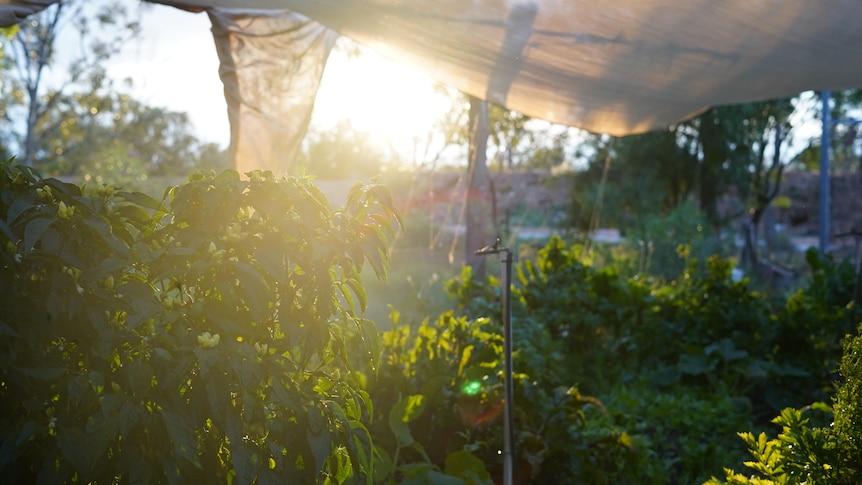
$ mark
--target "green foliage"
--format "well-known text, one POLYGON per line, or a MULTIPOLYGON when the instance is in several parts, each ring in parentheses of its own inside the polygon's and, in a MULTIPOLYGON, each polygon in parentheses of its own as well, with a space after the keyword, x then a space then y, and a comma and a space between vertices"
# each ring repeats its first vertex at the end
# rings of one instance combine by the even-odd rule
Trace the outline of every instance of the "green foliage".
POLYGON ((579 261, 579 247, 567 247, 560 238, 554 237, 537 255, 535 261, 528 260, 517 268, 517 280, 520 286, 513 295, 523 307, 523 315, 530 315, 530 322, 544 326, 550 336, 568 356, 555 372, 564 380, 578 380, 588 392, 596 392, 595 382, 612 382, 620 376, 614 374, 626 365, 626 354, 620 346, 626 343, 620 338, 628 321, 637 319, 643 308, 639 308, 632 296, 646 290, 637 284, 630 286, 610 267, 597 271, 579 261))
MULTIPOLYGON (((568 246, 561 238, 552 238, 548 245, 518 267, 513 306, 517 372, 543 377, 535 384, 550 392, 555 383, 576 383, 580 389, 600 397, 610 416, 602 418, 641 442, 653 461, 649 476, 661 483, 693 483, 720 471, 722 465, 739 459, 744 450, 734 434, 741 429, 764 426, 763 416, 773 415, 783 408, 828 399, 835 368, 841 355, 840 335, 855 318, 852 311, 855 276, 852 266, 809 254, 813 277, 809 285, 786 300, 752 290, 747 280, 732 282, 730 263, 716 256, 700 261, 683 245, 678 250, 686 270, 671 280, 621 276, 616 266, 594 267, 580 259, 581 246, 568 246)), ((465 313, 498 316, 500 292, 496 281, 478 282, 468 270, 447 285, 465 313)), ((538 399, 529 399, 526 408, 539 409, 538 399)), ((596 464, 596 470, 614 470, 607 464, 596 464)))
POLYGON ((623 230, 640 226, 646 216, 663 214, 687 199, 696 190, 697 162, 686 146, 677 142, 684 137, 683 125, 674 128, 621 138, 609 138, 595 135, 590 143, 596 147, 586 170, 576 175, 572 214, 572 221, 577 228, 588 229, 590 220, 596 206, 600 207, 602 224, 606 227, 617 227, 623 230))
POLYGON ((425 321, 415 331, 399 322, 400 316, 393 310, 393 328, 383 334, 381 364, 377 379, 368 387, 375 404, 375 425, 372 429, 381 456, 390 457, 379 469, 384 471, 376 477, 384 483, 396 482, 400 476, 417 478, 417 474, 444 471, 448 453, 472 451, 466 447, 468 440, 464 434, 474 423, 480 430, 500 413, 501 391, 498 355, 502 346, 500 336, 490 332, 488 321, 468 321, 465 317, 457 318, 450 313, 442 315, 433 323, 425 321), (472 389, 473 382, 481 383, 481 389, 472 389))
MULTIPOLYGON (((419 483, 420 477, 436 483, 440 473, 452 475, 466 483, 483 484, 502 474, 502 426, 501 417, 503 402, 503 345, 500 327, 487 319, 470 319, 445 313, 434 322, 426 321, 415 329, 399 323, 399 315, 394 312, 395 327, 384 334, 380 373, 369 391, 375 404, 376 424, 372 429, 380 460, 374 467, 383 483, 419 483)), ((519 483, 654 483, 654 470, 640 441, 615 425, 598 400, 580 394, 577 389, 540 373, 554 365, 549 360, 540 368, 535 363, 543 360, 532 340, 515 336, 521 344, 516 359, 514 415, 519 483)))
POLYGON ((595 208, 601 208, 600 220, 607 227, 617 227, 624 231, 642 229, 647 216, 666 215, 677 206, 687 201, 694 201, 713 227, 722 225, 730 218, 742 215, 747 206, 764 207, 771 184, 776 181, 776 171, 765 157, 765 148, 778 125, 789 138, 794 134, 788 128, 788 120, 795 107, 790 97, 753 103, 715 107, 684 123, 645 134, 616 138, 596 134, 586 141, 588 168, 576 176, 576 195, 572 205, 571 216, 574 225, 587 230, 595 208), (742 207, 730 213, 719 209, 719 199, 728 194, 738 195, 743 201, 742 207), (600 201, 598 195, 602 190, 604 194, 600 201))
MULTIPOLYGON (((6 53, 16 68, 8 71, 3 88, 7 88, 6 96, 13 101, 8 110, 17 121, 8 126, 17 142, 21 161, 28 166, 53 158, 56 152, 44 150, 57 130, 64 131, 55 121, 58 105, 71 98, 78 99, 91 97, 105 81, 104 63, 139 33, 139 25, 134 15, 120 2, 67 0, 53 3, 20 24, 17 32, 9 41, 9 49, 6 53), (65 54, 74 56, 58 82, 52 82, 42 73, 57 66, 61 40, 67 44, 79 46, 79 52, 73 53, 68 45, 65 54)), ((71 117, 63 121, 75 123, 71 117)), ((97 105, 86 108, 98 109, 97 105)))
POLYGON ((385 273, 392 206, 386 190, 379 186, 355 186, 343 210, 331 211, 323 194, 306 180, 279 179, 257 171, 247 182, 230 170, 217 176, 200 174, 169 190, 163 202, 109 186, 81 187, 42 177, 25 168, 5 163, 0 169, 0 291, 5 297, 0 322, 0 405, 5 411, 0 420, 0 472, 10 482, 47 483, 171 482, 246 483, 370 482, 374 472, 371 436, 367 428, 373 407, 355 368, 377 369, 378 342, 373 324, 360 317, 367 300, 358 274, 366 261, 381 275, 385 273), (346 336, 355 332, 358 352, 349 356, 346 336))
POLYGON ((215 145, 201 142, 191 134, 191 124, 186 114, 146 105, 126 94, 117 92, 112 84, 99 80, 86 95, 77 94, 73 95, 57 94, 51 110, 44 114, 36 128, 42 133, 36 148, 37 159, 33 161, 45 172, 80 182, 111 183, 137 189, 145 187, 147 178, 165 176, 179 176, 183 178, 195 170, 227 169, 226 153, 215 145))
POLYGON ((862 336, 859 331, 845 342, 840 371, 844 381, 839 383, 832 408, 825 404, 818 403, 798 409, 786 408, 772 422, 780 426, 782 431, 772 440, 763 432, 756 436, 749 432, 739 433, 753 459, 744 463, 755 474, 747 475, 726 469, 724 481, 714 477, 706 483, 710 485, 729 484, 737 485, 760 484, 778 485, 803 483, 816 485, 823 484, 858 484, 862 478, 862 449, 859 444, 862 433, 862 363, 862 336), (810 415, 816 411, 833 417, 831 425, 810 423, 810 415))
POLYGON ((745 449, 735 434, 742 429, 749 429, 753 423, 747 406, 727 395, 705 396, 693 389, 681 386, 668 390, 646 385, 617 388, 603 401, 617 425, 642 440, 656 468, 660 483, 677 483, 682 484, 701 483, 728 463, 740 462, 743 458, 745 449))
POLYGON ((844 468, 849 476, 856 477, 856 481, 862 480, 862 329, 854 337, 846 342, 840 370, 844 380, 835 398, 834 407, 835 416, 834 425, 834 433, 841 441, 839 460, 836 465, 844 468))
MULTIPOLYGON (((490 484, 502 474, 503 349, 498 279, 476 280, 469 268, 445 285, 458 310, 418 324, 392 310, 392 329, 378 338, 373 324, 362 317, 369 297, 359 278, 364 266, 382 277, 388 270, 393 204, 383 186, 355 186, 343 209, 332 211, 322 194, 306 180, 254 172, 246 182, 234 172, 195 175, 157 200, 100 183, 82 187, 40 177, 26 168, 4 163, 0 178, 0 287, 5 302, 0 324, 0 433, 0 472, 12 482, 68 482, 395 483, 490 484)), ((727 483, 857 483, 860 466, 860 337, 840 341, 856 324, 854 267, 809 253, 812 282, 786 299, 752 290, 747 281, 730 281, 731 264, 717 257, 698 259, 689 246, 678 247, 682 273, 664 279, 612 266, 599 268, 580 258, 581 248, 555 238, 517 268, 513 289, 516 473, 520 483, 695 483, 721 474, 723 465, 739 462, 746 445, 754 455, 752 478, 728 469, 727 483), (842 351, 841 373, 845 380, 834 397, 835 426, 809 422, 811 410, 782 409, 830 399, 834 372, 842 351), (780 412, 778 438, 736 432, 768 426, 762 419, 780 412)))
POLYGON ((331 129, 323 132, 312 132, 306 137, 299 159, 298 165, 304 173, 325 179, 355 179, 375 176, 386 170, 387 161, 391 161, 393 157, 392 153, 387 154, 379 146, 374 144, 372 139, 368 133, 364 133, 353 127, 349 120, 342 120, 331 129))
MULTIPOLYGON (((782 432, 774 439, 769 440, 764 432, 755 437, 752 433, 745 432, 738 434, 746 444, 754 460, 745 462, 746 466, 756 472, 756 476, 749 476, 729 470, 725 471, 727 481, 721 481, 713 477, 705 484, 716 485, 723 483, 741 485, 828 484, 851 484, 859 481, 852 479, 852 470, 836 468, 830 456, 834 454, 836 444, 828 429, 809 427, 809 418, 804 416, 803 410, 787 408, 772 422, 782 427, 782 432)), ((815 410, 831 412, 827 405, 821 403, 811 406, 815 410)))
POLYGON ((659 277, 669 282, 686 271, 689 258, 705 260, 715 255, 723 256, 727 253, 721 246, 721 242, 715 238, 707 217, 692 203, 685 202, 678 205, 665 216, 651 216, 646 218, 642 231, 632 231, 638 239, 639 268, 642 274, 659 277), (680 253, 680 244, 684 244, 687 249, 684 258, 680 253))

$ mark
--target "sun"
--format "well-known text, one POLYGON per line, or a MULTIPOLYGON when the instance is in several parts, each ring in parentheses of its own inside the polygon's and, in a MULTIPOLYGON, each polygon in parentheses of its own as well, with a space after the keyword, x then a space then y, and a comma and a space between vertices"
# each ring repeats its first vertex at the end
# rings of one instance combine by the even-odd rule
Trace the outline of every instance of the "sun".
POLYGON ((312 125, 315 129, 325 129, 345 119, 349 120, 354 128, 361 132, 367 133, 376 141, 397 148, 408 148, 426 138, 435 130, 435 124, 451 107, 451 98, 435 89, 434 81, 419 71, 389 60, 368 49, 361 49, 358 56, 351 56, 336 47, 329 58, 315 103, 312 125))

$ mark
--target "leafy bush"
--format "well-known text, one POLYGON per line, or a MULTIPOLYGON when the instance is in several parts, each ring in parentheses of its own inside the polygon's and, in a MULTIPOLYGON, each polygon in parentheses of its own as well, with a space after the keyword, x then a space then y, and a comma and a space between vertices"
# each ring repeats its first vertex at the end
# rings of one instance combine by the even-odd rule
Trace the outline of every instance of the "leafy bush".
MULTIPOLYGON (((9 482, 61 483, 167 482, 487 484, 499 479, 502 468, 502 384, 501 289, 496 277, 477 282, 468 268, 445 285, 459 309, 417 325, 403 323, 393 311, 393 328, 379 340, 373 324, 362 317, 368 298, 359 276, 365 262, 380 276, 387 270, 392 204, 384 187, 356 186, 343 209, 331 211, 323 195, 307 181, 254 172, 246 182, 234 172, 196 176, 168 191, 163 201, 102 185, 84 188, 41 177, 26 168, 5 164, 0 165, 0 278, 4 312, 0 316, 0 469, 9 482)), ((730 280, 730 263, 719 258, 693 259, 685 246, 679 253, 685 270, 669 280, 627 276, 617 267, 595 268, 579 258, 579 250, 556 237, 518 268, 513 293, 517 474, 521 483, 691 483, 720 472, 720 465, 737 461, 745 443, 755 454, 755 478, 727 470, 728 483, 796 483, 804 476, 814 483, 857 483, 861 469, 860 338, 842 344, 841 337, 856 326, 856 273, 851 266, 809 253, 812 283, 783 301, 730 280), (810 411, 787 410, 775 421, 785 429, 775 440, 747 434, 744 444, 733 435, 743 429, 758 429, 781 408, 827 399, 842 348, 841 374, 846 378, 835 399, 835 423, 832 429, 807 422, 810 411)))
POLYGON ((0 328, 0 408, 0 473, 12 483, 200 482, 205 483, 310 483, 316 480, 367 482, 373 474, 371 437, 366 427, 371 410, 370 398, 359 386, 353 364, 376 367, 377 339, 373 325, 359 316, 366 302, 358 272, 366 261, 381 275, 387 264, 386 233, 393 214, 387 192, 380 186, 355 186, 344 209, 331 212, 323 195, 306 180, 275 179, 268 173, 255 173, 245 182, 234 172, 192 176, 188 183, 170 189, 163 204, 143 194, 118 191, 111 186, 81 187, 41 177, 28 169, 7 163, 0 166, 0 291, 4 299, 0 328), (354 327, 365 351, 348 356, 344 334, 354 327))
MULTIPOLYGON (((380 372, 374 384, 369 386, 376 415, 372 432, 380 461, 374 467, 383 483, 442 483, 444 473, 472 484, 489 483, 491 476, 500 481, 502 465, 503 345, 500 327, 487 319, 470 319, 445 313, 434 322, 426 321, 415 329, 399 323, 396 311, 394 328, 384 334, 380 372)), ((633 484, 656 483, 656 472, 640 439, 632 436, 616 425, 598 400, 580 394, 574 386, 561 384, 540 373, 529 374, 523 363, 526 359, 538 360, 531 340, 518 340, 522 345, 516 358, 514 417, 515 421, 518 483, 629 483, 633 484)))
POLYGON ((632 386, 615 389, 603 401, 615 423, 642 441, 658 471, 659 483, 682 484, 701 483, 728 463, 739 462, 744 456, 745 448, 735 435, 739 430, 751 428, 753 419, 747 406, 729 396, 704 396, 695 390, 681 386, 667 391, 650 386, 632 386))
MULTIPOLYGON (((696 259, 705 260, 715 255, 724 256, 725 252, 721 240, 715 236, 708 218, 693 203, 683 202, 664 216, 654 215, 646 217, 641 227, 633 231, 631 235, 640 246, 631 248, 639 253, 642 272, 671 281, 686 271, 686 259, 678 257, 678 247, 683 244, 690 248, 689 253, 696 259)), ((629 242, 628 245, 632 246, 637 243, 629 242)))
MULTIPOLYGON (((752 290, 747 280, 736 282, 730 280, 731 264, 715 256, 703 261, 693 258, 684 246, 679 255, 686 262, 685 271, 670 281, 622 277, 615 267, 596 268, 580 259, 580 249, 554 237, 535 257, 519 265, 513 305, 515 328, 516 370, 539 376, 546 390, 565 382, 597 396, 607 407, 610 421, 644 443, 668 483, 691 483, 717 472, 723 463, 736 460, 744 451, 734 433, 768 424, 764 419, 786 406, 800 406, 827 397, 833 378, 829 371, 840 359, 840 332, 852 320, 852 273, 843 265, 811 255, 814 277, 809 287, 792 296, 785 306, 783 299, 752 290)), ((495 280, 477 282, 468 270, 448 286, 465 312, 498 318, 500 293, 495 280)))
POLYGON ((839 387, 832 410, 826 404, 818 403, 798 409, 786 408, 772 421, 783 429, 774 439, 769 439, 765 432, 756 436, 751 432, 739 433, 754 459, 744 464, 756 473, 749 476, 726 469, 724 481, 714 478, 708 481, 708 485, 730 484, 737 485, 761 484, 770 485, 803 483, 815 485, 825 484, 848 485, 862 482, 862 401, 862 335, 858 334, 846 342, 840 370, 845 380, 839 387), (832 424, 828 426, 811 424, 809 416, 816 410, 835 417, 832 424))

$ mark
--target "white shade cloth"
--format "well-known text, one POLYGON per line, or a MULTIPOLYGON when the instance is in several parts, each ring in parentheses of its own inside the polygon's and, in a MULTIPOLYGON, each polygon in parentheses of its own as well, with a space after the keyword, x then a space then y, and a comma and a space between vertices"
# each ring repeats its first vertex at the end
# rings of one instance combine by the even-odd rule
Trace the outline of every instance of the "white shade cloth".
MULTIPOLYGON (((163 4, 205 8, 217 19, 219 9, 232 8, 268 16, 301 14, 315 22, 303 24, 306 34, 325 46, 330 37, 310 25, 316 22, 352 38, 394 60, 408 63, 438 80, 464 92, 541 119, 614 135, 639 133, 680 122, 714 105, 731 104, 786 96, 809 90, 862 87, 862 0, 846 0, 352 0, 158 0, 163 4)), ((257 47, 262 62, 295 61, 305 55, 308 42, 298 32, 287 43, 283 39, 257 47)), ((46 2, 0 1, 0 23, 15 22, 29 4, 37 9, 46 2)), ((274 99, 297 98, 299 91, 287 96, 277 90, 303 90, 313 99, 318 83, 304 82, 272 84, 274 99)), ((256 107, 261 119, 275 119, 262 111, 275 108, 275 117, 281 116, 283 106, 256 107)), ((326 55, 315 49, 303 63, 325 62, 326 55)), ((233 106, 231 122, 241 124, 233 106)), ((232 139, 245 128, 233 126, 232 139)), ((220 47, 224 78, 226 57, 220 47)), ((221 27, 215 26, 217 44, 221 27)))

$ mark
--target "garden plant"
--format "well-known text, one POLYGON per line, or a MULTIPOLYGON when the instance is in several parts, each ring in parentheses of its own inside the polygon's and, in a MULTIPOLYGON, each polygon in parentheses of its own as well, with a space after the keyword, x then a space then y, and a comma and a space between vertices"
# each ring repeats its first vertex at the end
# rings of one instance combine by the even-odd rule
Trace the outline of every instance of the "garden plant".
MULTIPOLYGON (((387 190, 379 185, 355 185, 343 208, 333 210, 321 192, 305 178, 276 178, 265 172, 198 174, 167 190, 161 200, 102 184, 79 186, 44 177, 11 161, 0 165, 0 289, 3 299, 0 328, 0 474, 10 483, 341 483, 489 485, 502 475, 502 342, 499 280, 476 280, 468 266, 445 286, 452 307, 417 322, 392 307, 388 331, 380 332, 363 314, 370 298, 360 277, 363 266, 382 278, 388 270, 390 238, 400 221, 387 190)), ((680 272, 656 278, 632 273, 629 263, 592 265, 580 245, 555 238, 519 264, 513 291, 516 478, 523 484, 858 483, 860 478, 859 359, 862 341, 857 333, 857 274, 853 266, 810 251, 810 278, 788 294, 761 292, 750 280, 732 281, 730 262, 719 257, 694 258, 690 247, 679 246, 680 272)))
POLYGON ((0 408, 0 472, 8 483, 294 483, 370 481, 373 473, 372 440, 366 426, 372 405, 353 372, 355 363, 374 369, 378 343, 372 324, 360 317, 367 298, 358 277, 366 262, 382 275, 387 265, 386 242, 394 217, 388 192, 381 186, 355 186, 343 209, 332 211, 321 192, 305 179, 275 179, 271 174, 254 172, 246 182, 233 171, 192 176, 187 183, 169 189, 163 201, 102 185, 83 187, 43 178, 23 166, 7 163, 0 166, 0 231, 4 250, 0 259, 0 292, 4 300, 0 324, 0 408), (348 356, 345 334, 354 332, 363 350, 348 356))

